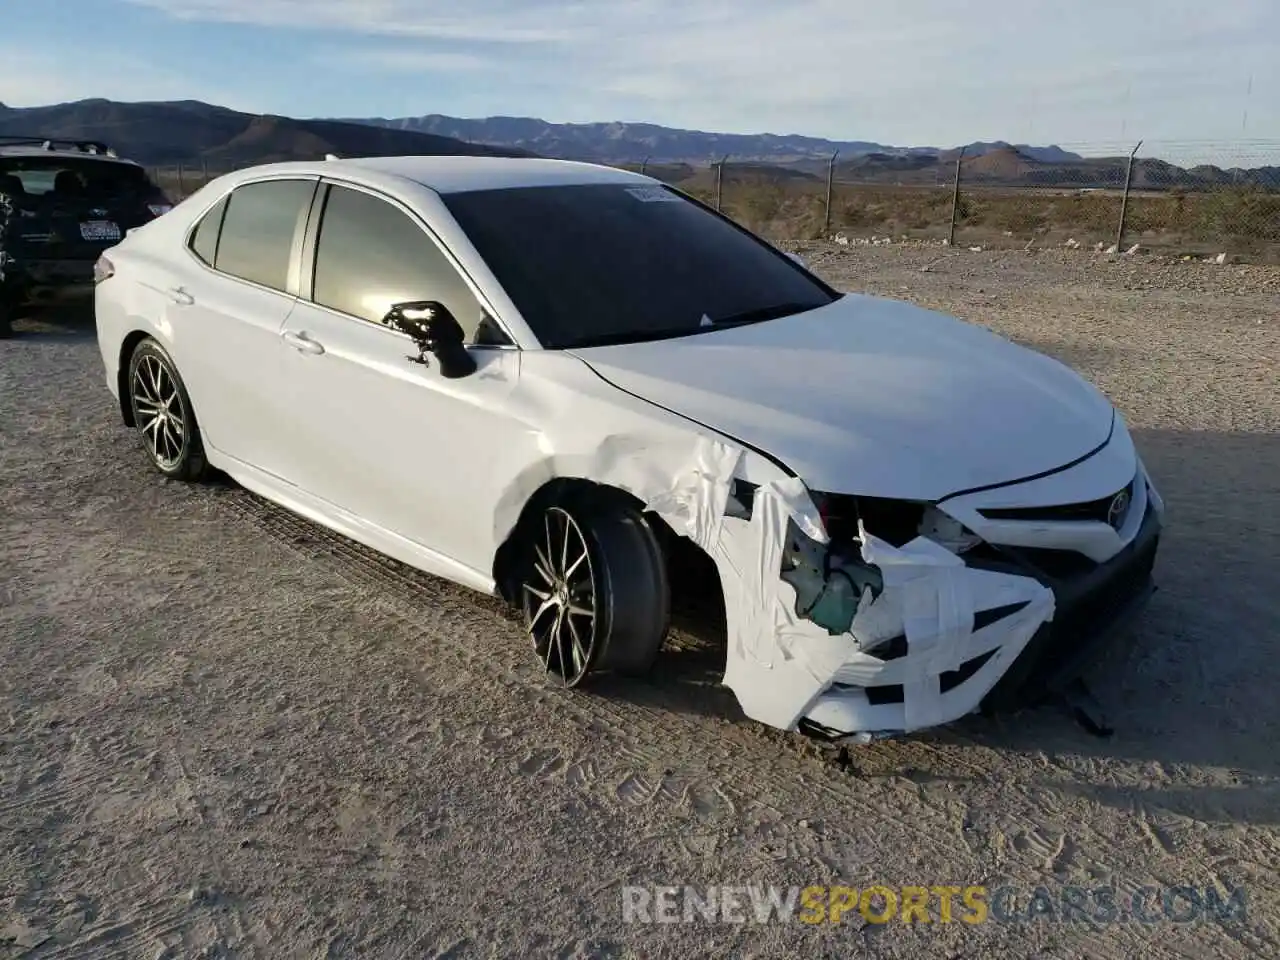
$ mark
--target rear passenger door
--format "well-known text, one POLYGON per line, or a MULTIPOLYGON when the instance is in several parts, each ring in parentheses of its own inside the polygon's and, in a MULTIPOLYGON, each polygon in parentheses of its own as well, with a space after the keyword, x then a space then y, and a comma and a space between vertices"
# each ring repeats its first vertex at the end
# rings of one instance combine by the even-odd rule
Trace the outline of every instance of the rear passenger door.
POLYGON ((298 292, 301 244, 318 178, 290 178, 252 182, 238 187, 207 211, 188 239, 188 268, 167 291, 175 356, 190 393, 206 444, 221 454, 280 478, 286 445, 294 427, 288 396, 281 382, 282 343, 279 336, 298 292))

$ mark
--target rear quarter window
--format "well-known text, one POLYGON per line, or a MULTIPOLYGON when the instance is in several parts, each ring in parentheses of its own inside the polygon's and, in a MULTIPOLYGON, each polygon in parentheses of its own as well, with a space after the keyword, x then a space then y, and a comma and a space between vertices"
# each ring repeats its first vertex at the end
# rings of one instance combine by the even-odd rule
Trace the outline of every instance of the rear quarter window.
POLYGON ((192 234, 190 248, 195 255, 208 266, 213 267, 215 263, 218 243, 223 219, 229 198, 224 197, 202 217, 192 234))

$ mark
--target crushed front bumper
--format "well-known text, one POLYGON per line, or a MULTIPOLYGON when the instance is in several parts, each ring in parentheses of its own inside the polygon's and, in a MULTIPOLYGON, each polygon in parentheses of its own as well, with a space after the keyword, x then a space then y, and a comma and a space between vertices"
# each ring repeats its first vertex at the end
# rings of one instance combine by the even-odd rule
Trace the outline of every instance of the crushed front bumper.
POLYGON ((916 601, 916 612, 909 612, 913 601, 906 595, 908 634, 913 618, 919 623, 914 641, 905 635, 868 647, 835 672, 827 687, 806 709, 798 728, 816 737, 835 741, 851 737, 863 740, 904 733, 955 720, 971 711, 1006 711, 1036 704, 1063 687, 1125 632, 1155 591, 1152 573, 1161 531, 1161 513, 1154 498, 1143 497, 1141 523, 1129 543, 1110 559, 1098 564, 1070 551, 990 547, 966 557, 961 567, 947 571, 943 565, 927 581, 935 596, 916 601), (943 628, 947 605, 955 601, 972 628, 948 635, 943 628), (1052 600, 1039 605, 1036 596, 1052 600))
POLYGON ((1014 664, 982 701, 982 710, 994 713, 1036 703, 1077 677, 1113 643, 1127 632, 1157 589, 1152 575, 1162 527, 1154 504, 1148 503, 1139 533, 1119 554, 1094 568, 1072 576, 1053 575, 1042 570, 1021 551, 1011 550, 1017 562, 1054 592, 1056 608, 1054 619, 1040 627, 1014 664))

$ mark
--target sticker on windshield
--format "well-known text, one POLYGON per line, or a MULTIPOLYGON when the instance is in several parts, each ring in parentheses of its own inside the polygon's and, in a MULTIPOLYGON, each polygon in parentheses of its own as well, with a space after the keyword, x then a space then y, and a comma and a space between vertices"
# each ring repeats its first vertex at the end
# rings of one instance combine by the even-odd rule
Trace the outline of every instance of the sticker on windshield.
POLYGON ((662 187, 646 187, 627 187, 627 192, 637 199, 643 202, 681 202, 681 198, 662 187))

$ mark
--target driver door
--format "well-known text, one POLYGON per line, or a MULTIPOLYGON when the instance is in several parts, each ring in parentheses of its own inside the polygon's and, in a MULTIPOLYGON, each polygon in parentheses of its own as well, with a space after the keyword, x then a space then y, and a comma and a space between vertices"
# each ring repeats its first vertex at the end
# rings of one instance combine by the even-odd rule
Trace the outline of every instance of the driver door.
POLYGON ((393 303, 436 299, 450 309, 473 345, 478 330, 494 328, 479 300, 441 245, 406 208, 386 197, 354 187, 327 185, 321 199, 311 296, 300 298, 283 326, 284 376, 296 415, 296 431, 289 448, 291 478, 301 489, 352 515, 471 569, 485 569, 491 559, 495 481, 491 467, 515 421, 506 410, 519 373, 519 350, 507 345, 470 346, 478 370, 463 379, 442 378, 435 358, 418 364, 418 350, 408 336, 381 322, 393 303))

